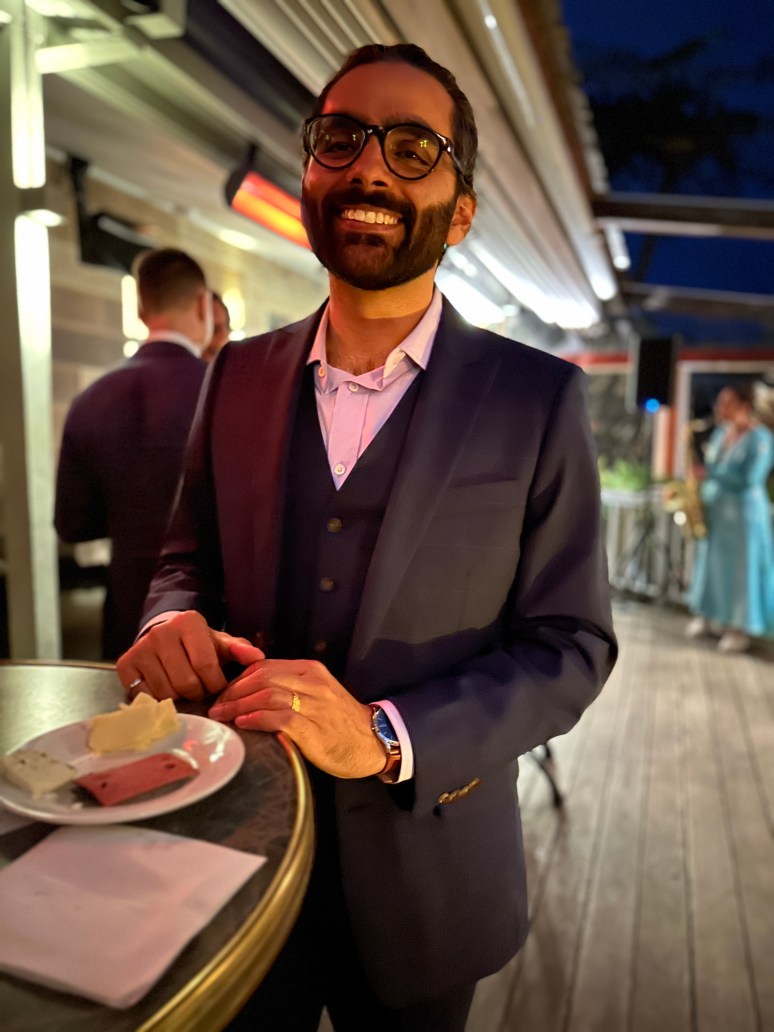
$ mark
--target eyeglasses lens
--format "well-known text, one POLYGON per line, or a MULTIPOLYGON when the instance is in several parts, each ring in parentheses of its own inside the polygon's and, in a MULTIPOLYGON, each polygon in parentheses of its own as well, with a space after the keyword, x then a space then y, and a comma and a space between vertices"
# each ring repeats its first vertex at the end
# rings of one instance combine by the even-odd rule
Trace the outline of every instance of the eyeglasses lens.
MULTIPOLYGON (((397 175, 408 179, 421 178, 429 173, 438 161, 441 147, 440 142, 433 133, 418 125, 399 125, 388 130, 384 135, 382 147, 384 158, 388 168, 397 175)), ((362 150, 366 139, 366 131, 360 124, 349 118, 332 116, 319 118, 310 128, 309 144, 313 157, 322 165, 329 168, 342 168, 352 163, 362 150)))

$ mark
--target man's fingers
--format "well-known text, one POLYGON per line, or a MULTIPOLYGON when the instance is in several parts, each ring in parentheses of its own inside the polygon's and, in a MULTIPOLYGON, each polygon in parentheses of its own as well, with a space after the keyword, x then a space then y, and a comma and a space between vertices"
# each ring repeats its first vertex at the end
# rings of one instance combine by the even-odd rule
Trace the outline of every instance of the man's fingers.
POLYGON ((201 700, 205 693, 203 673, 197 666, 194 657, 190 656, 187 645, 183 641, 183 649, 171 651, 162 657, 163 666, 170 684, 173 688, 176 697, 180 697, 193 701, 201 700))
POLYGON ((117 665, 119 676, 128 695, 133 698, 138 693, 145 692, 158 700, 177 697, 177 693, 174 688, 160 659, 155 654, 148 654, 141 659, 131 660, 123 666, 117 665))
POLYGON ((235 638, 223 632, 213 632, 216 651, 221 662, 232 660, 244 666, 248 665, 265 658, 263 651, 259 648, 250 644, 245 638, 235 638))
POLYGON ((282 731, 295 741, 298 734, 298 722, 292 719, 295 715, 289 710, 258 710, 237 717, 234 722, 237 727, 244 730, 260 731, 272 733, 282 731))
POLYGON ((264 679, 264 670, 258 663, 239 674, 240 675, 230 682, 220 696, 218 702, 228 703, 256 693, 266 686, 264 679))
POLYGON ((211 631, 201 614, 187 610, 153 626, 118 661, 117 668, 123 685, 130 691, 130 687, 138 678, 142 678, 142 688, 158 699, 181 696, 191 699, 200 699, 205 689, 214 693, 220 690, 226 683, 219 665, 211 631))
POLYGON ((268 687, 256 688, 254 684, 251 690, 247 690, 245 694, 231 698, 225 698, 225 693, 219 697, 215 704, 209 709, 209 716, 215 719, 223 721, 232 721, 253 711, 285 711, 292 712, 293 693, 284 688, 268 687))

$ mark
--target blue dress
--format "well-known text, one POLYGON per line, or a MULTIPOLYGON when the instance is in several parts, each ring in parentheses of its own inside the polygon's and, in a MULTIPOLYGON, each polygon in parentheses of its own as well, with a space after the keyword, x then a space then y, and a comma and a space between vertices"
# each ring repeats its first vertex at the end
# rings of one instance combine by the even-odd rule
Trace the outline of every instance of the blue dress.
POLYGON ((697 544, 694 572, 688 598, 689 609, 706 618, 754 636, 774 635, 774 536, 772 532, 771 505, 765 483, 774 463, 774 435, 766 427, 758 425, 727 448, 722 448, 726 427, 718 427, 710 439, 705 456, 707 477, 700 487, 708 531, 708 536, 697 544))

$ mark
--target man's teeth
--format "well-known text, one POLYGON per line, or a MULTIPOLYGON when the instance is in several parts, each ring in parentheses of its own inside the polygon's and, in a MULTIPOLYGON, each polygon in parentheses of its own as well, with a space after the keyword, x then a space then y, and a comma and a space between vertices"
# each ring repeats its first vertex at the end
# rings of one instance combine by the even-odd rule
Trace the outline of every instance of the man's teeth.
POLYGON ((345 218, 372 224, 378 224, 395 225, 398 221, 397 217, 381 212, 367 211, 360 209, 349 209, 344 212, 345 218))

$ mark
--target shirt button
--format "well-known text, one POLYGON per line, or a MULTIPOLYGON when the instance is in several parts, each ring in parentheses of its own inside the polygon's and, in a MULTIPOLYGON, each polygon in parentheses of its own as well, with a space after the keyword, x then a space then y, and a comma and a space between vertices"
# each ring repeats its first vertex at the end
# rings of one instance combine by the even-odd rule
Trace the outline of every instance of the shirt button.
POLYGON ((327 641, 323 640, 318 640, 313 643, 312 649, 314 653, 319 655, 325 653, 328 647, 327 641))
POLYGON ((318 368, 318 376, 322 378, 326 376, 326 369, 321 364, 318 368))
POLYGON ((341 463, 337 463, 334 467, 334 473, 338 475, 343 475, 346 471, 346 466, 341 463))
POLYGON ((335 581, 329 577, 325 577, 320 580, 319 585, 319 589, 325 592, 330 592, 335 587, 335 581))
POLYGON ((332 518, 327 521, 326 526, 327 530, 331 533, 336 533, 340 532, 343 528, 343 524, 341 519, 337 518, 332 518))
POLYGON ((353 382, 349 382, 348 384, 348 388, 352 393, 358 392, 360 388, 358 384, 353 382))

